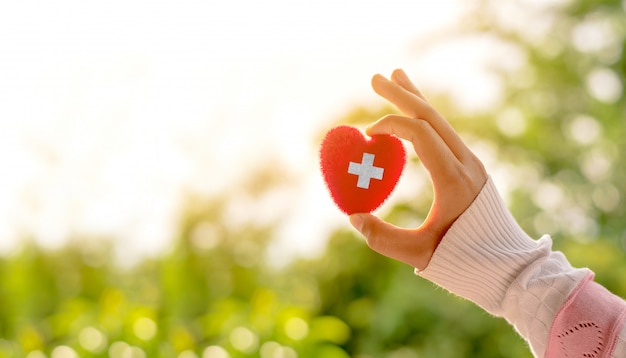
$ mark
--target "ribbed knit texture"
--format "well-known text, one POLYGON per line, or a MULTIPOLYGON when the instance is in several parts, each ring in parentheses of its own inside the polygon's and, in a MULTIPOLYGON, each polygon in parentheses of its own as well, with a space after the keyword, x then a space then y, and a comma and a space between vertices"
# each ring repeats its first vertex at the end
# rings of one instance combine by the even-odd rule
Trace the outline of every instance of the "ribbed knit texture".
POLYGON ((586 269, 574 269, 560 252, 552 252, 552 239, 546 235, 536 242, 522 230, 509 212, 490 177, 486 184, 470 207, 459 217, 448 231, 436 250, 427 268, 416 273, 457 295, 472 301, 493 315, 505 317, 528 342, 535 356, 542 357, 552 323, 557 312, 572 290, 591 272, 586 269))

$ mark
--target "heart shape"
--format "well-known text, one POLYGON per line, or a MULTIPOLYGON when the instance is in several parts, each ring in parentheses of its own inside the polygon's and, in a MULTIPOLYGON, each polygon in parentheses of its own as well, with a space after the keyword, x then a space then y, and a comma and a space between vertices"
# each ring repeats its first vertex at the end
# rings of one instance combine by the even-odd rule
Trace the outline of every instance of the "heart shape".
POLYGON ((599 357, 604 347, 603 337, 604 337, 603 333, 599 326, 593 322, 587 321, 574 325, 557 335, 560 343, 561 351, 564 357, 573 357, 577 356, 584 357, 599 357))
POLYGON ((341 211, 349 215, 355 213, 372 212, 385 201, 394 189, 401 175, 406 162, 406 153, 403 145, 397 137, 390 135, 375 135, 368 139, 356 128, 343 125, 330 129, 321 143, 320 154, 320 166, 327 187, 334 201, 341 211))

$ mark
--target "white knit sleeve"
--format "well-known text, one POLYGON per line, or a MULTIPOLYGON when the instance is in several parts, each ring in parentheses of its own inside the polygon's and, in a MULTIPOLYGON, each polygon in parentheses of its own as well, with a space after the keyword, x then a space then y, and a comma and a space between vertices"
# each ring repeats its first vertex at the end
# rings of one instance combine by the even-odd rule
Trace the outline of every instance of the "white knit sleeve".
POLYGON ((552 239, 547 235, 536 241, 529 237, 519 226, 507 209, 490 177, 486 184, 470 207, 458 218, 443 238, 427 267, 416 273, 455 294, 470 300, 492 314, 506 319, 528 341, 535 356, 542 358, 551 326, 557 312, 572 291, 586 276, 592 274, 588 269, 574 269, 561 253, 552 251, 552 239))

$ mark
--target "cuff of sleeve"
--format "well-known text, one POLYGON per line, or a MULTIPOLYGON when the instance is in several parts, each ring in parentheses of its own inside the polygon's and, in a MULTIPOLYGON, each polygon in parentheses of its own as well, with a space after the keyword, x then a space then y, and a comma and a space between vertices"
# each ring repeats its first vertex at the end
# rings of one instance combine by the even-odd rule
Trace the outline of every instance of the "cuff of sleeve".
POLYGON ((626 302, 600 285, 592 281, 594 275, 590 275, 581 282, 562 306, 557 314, 550 332, 545 357, 573 357, 577 356, 592 357, 609 357, 614 351, 626 317, 626 302))
POLYGON ((551 251, 551 239, 547 236, 538 241, 533 240, 521 229, 504 204, 491 178, 490 177, 473 203, 454 223, 443 238, 426 268, 420 271, 416 270, 417 274, 456 294, 472 301, 495 316, 503 316, 502 307, 507 291, 524 270, 534 263, 549 255, 551 251))

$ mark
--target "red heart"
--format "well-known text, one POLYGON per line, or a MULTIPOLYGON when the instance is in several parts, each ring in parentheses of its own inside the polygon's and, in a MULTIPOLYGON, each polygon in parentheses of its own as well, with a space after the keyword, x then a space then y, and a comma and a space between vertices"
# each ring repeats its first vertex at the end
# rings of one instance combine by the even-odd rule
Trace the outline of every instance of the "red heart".
POLYGON ((388 197, 395 187, 402 173, 406 160, 406 155, 403 145, 397 137, 390 135, 375 135, 368 139, 356 128, 348 126, 338 126, 329 131, 322 142, 320 150, 320 158, 321 170, 326 184, 334 201, 343 212, 349 215, 354 213, 371 212, 380 206, 388 197))

